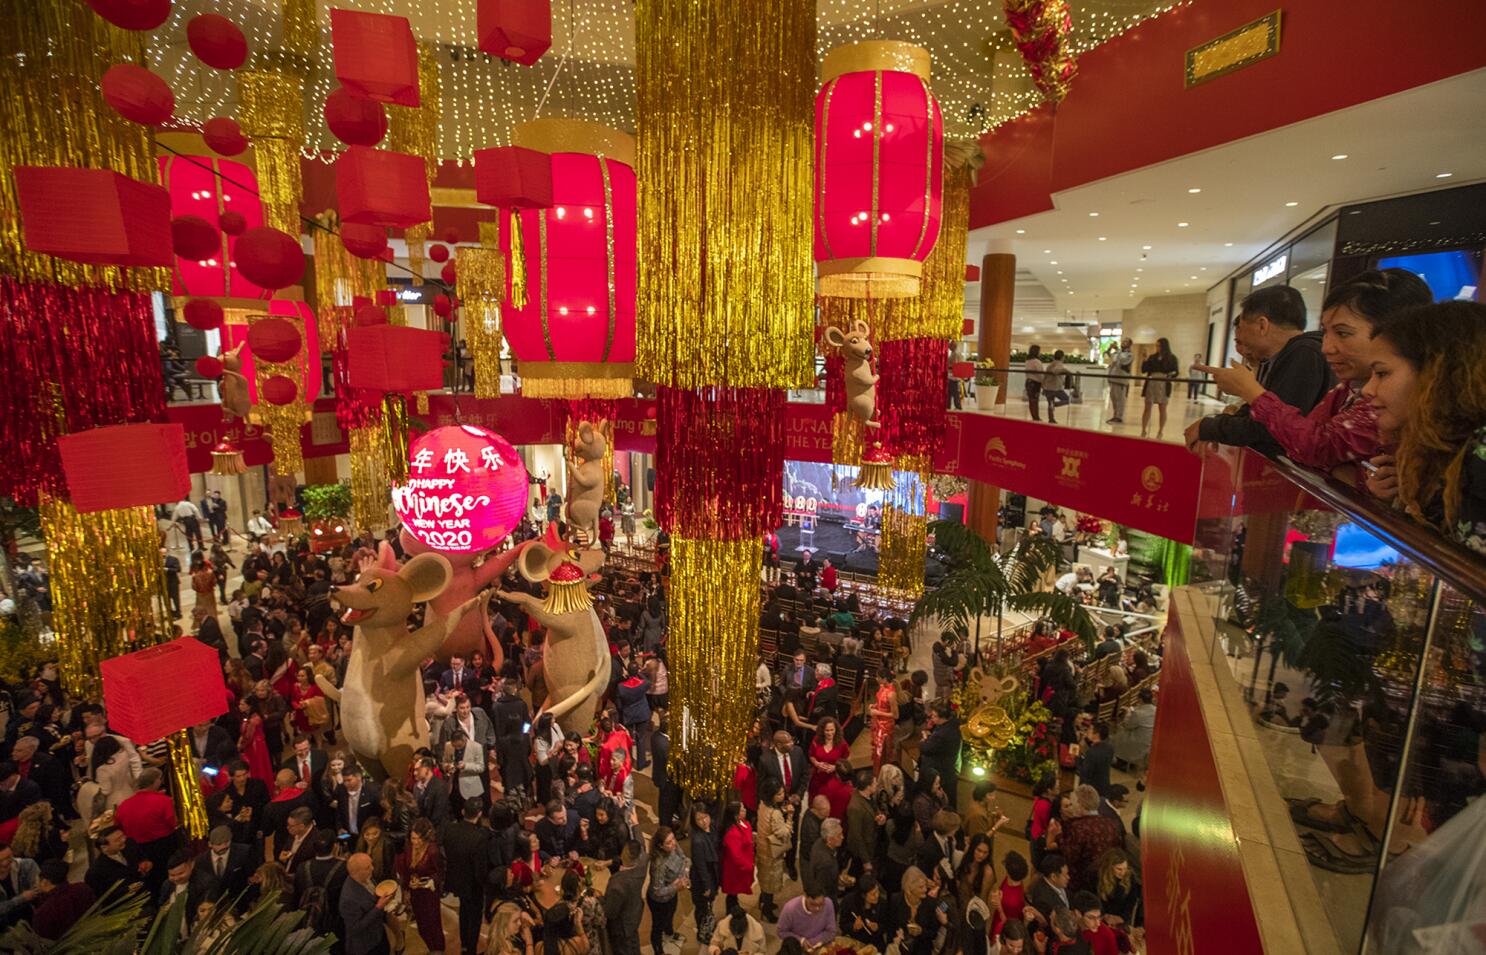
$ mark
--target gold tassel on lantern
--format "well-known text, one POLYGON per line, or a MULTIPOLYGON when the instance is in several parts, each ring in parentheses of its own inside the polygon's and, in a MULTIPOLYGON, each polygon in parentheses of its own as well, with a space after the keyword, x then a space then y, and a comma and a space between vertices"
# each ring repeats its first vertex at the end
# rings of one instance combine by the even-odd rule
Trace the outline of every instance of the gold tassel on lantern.
POLYGON ((168 745, 171 785, 175 800, 178 823, 192 839, 204 839, 209 830, 208 814, 200 783, 200 776, 193 757, 187 730, 183 728, 167 737, 168 745))
POLYGON ((380 420, 370 424, 352 429, 349 436, 353 523, 362 531, 384 529, 388 523, 388 508, 390 501, 390 483, 387 478, 386 434, 380 420))
POLYGON ((513 307, 518 309, 525 308, 528 298, 527 270, 520 211, 513 209, 510 214, 511 218, 510 231, 511 238, 510 247, 510 300, 513 307))
POLYGON ((223 476, 231 476, 246 473, 248 469, 245 462, 242 450, 225 440, 216 444, 211 453, 213 463, 210 474, 223 476))
POLYGON ((757 704, 753 681, 757 664, 759 599, 762 541, 712 541, 675 537, 671 549, 670 633, 667 650, 672 686, 672 734, 677 743, 669 772, 674 780, 692 795, 720 794, 730 787, 757 704))
POLYGON ((66 500, 43 498, 39 507, 42 534, 47 546, 53 603, 52 621, 57 640, 59 665, 65 689, 82 698, 97 698, 101 693, 100 661, 154 645, 170 637, 160 549, 160 539, 152 510, 144 506, 79 514, 66 500))
POLYGON ((455 252, 461 299, 466 312, 461 326, 471 353, 474 375, 474 395, 480 398, 499 398, 501 373, 500 356, 501 346, 500 303, 505 296, 506 276, 504 258, 499 248, 498 222, 480 222, 480 247, 462 246, 455 252))
POLYGON ((583 571, 574 563, 562 563, 551 575, 547 582, 548 589, 544 602, 544 608, 548 613, 563 614, 591 609, 593 603, 585 582, 583 571))
POLYGON ((409 466, 409 424, 405 398, 398 394, 388 394, 383 398, 381 424, 384 434, 384 449, 388 480, 393 484, 402 484, 408 480, 409 466))
POLYGON ((893 476, 893 457, 875 437, 863 452, 856 486, 865 489, 892 491, 896 485, 893 476))

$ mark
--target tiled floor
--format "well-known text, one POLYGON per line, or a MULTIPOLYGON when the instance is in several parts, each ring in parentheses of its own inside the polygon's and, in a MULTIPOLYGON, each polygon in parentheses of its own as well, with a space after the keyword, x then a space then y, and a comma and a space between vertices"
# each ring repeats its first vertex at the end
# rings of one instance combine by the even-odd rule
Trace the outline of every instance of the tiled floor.
MULTIPOLYGON (((1110 423, 1111 406, 1107 398, 1072 404, 1056 409, 1058 425, 1132 437, 1140 437, 1143 402, 1137 393, 1128 399, 1123 422, 1110 423)), ((1159 411, 1153 407, 1149 427, 1149 438, 1174 443, 1183 443, 1183 431, 1190 423, 1210 414, 1220 413, 1226 403, 1206 397, 1188 401, 1184 394, 1173 395, 1167 407, 1168 423, 1158 439, 1159 411)), ((1030 420, 1025 396, 1019 394, 1008 398, 1007 404, 994 406, 990 411, 980 411, 973 400, 965 399, 963 410, 1014 417, 1030 420)), ((1047 409, 1045 401, 1039 410, 1043 420, 1047 421, 1047 409)))

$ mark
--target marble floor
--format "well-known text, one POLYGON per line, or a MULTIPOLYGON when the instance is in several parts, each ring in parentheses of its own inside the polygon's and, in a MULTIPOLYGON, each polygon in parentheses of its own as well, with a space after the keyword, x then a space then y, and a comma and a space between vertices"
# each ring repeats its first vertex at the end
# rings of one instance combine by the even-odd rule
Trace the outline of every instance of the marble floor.
MULTIPOLYGON (((1128 399, 1123 422, 1110 422, 1112 410, 1107 397, 1091 399, 1085 403, 1074 403, 1056 409, 1057 425, 1133 437, 1141 437, 1141 418, 1144 404, 1137 392, 1128 399)), ((1159 407, 1152 407, 1149 425, 1149 438, 1172 443, 1183 443, 1183 431, 1190 423, 1208 415, 1220 413, 1227 403, 1206 397, 1189 400, 1183 394, 1173 395, 1167 406, 1168 419, 1164 431, 1160 427, 1159 407)), ((1005 404, 992 406, 990 410, 980 410, 969 397, 963 401, 963 411, 1026 419, 1031 420, 1024 394, 1009 396, 1005 404)), ((1045 400, 1039 410, 1043 421, 1048 420, 1045 400)))

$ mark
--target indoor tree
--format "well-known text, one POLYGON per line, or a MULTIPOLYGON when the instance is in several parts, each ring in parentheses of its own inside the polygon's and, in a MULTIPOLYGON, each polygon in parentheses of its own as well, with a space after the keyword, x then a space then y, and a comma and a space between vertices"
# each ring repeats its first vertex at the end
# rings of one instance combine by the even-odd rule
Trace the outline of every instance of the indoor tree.
POLYGON ((1076 634, 1091 652, 1096 640, 1096 626, 1082 605, 1072 598, 1056 591, 1038 591, 1037 583, 1048 570, 1056 567, 1060 554, 1059 546, 1045 536, 1023 534, 1009 551, 1001 555, 988 541, 960 522, 940 520, 928 525, 937 548, 945 554, 948 572, 939 586, 927 592, 916 604, 912 616, 914 622, 933 617, 948 622, 967 636, 973 627, 976 658, 979 658, 982 616, 996 616, 996 659, 1000 660, 1003 614, 1007 610, 1035 613, 1076 634))

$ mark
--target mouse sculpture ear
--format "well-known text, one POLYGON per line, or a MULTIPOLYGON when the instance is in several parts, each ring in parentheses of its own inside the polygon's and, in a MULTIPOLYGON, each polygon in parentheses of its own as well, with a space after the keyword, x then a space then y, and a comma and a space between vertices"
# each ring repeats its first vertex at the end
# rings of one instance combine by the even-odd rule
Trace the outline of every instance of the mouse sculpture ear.
POLYGON ((379 545, 376 564, 382 569, 394 573, 398 572, 399 567, 396 554, 389 542, 384 540, 379 545))
POLYGON ((858 319, 852 322, 852 331, 859 332, 864 336, 870 336, 870 326, 863 320, 858 319))
POLYGON ((537 583, 544 582, 550 577, 548 566, 554 551, 541 541, 531 541, 526 545, 517 561, 518 570, 526 580, 537 583))
POLYGON ((830 326, 825 329, 824 337, 827 344, 838 348, 844 344, 846 339, 840 329, 834 326, 830 326))
POLYGON ((439 596, 452 580, 453 575, 452 566, 445 556, 431 552, 417 555, 403 565, 398 574, 412 589, 412 601, 417 602, 425 602, 439 596))

